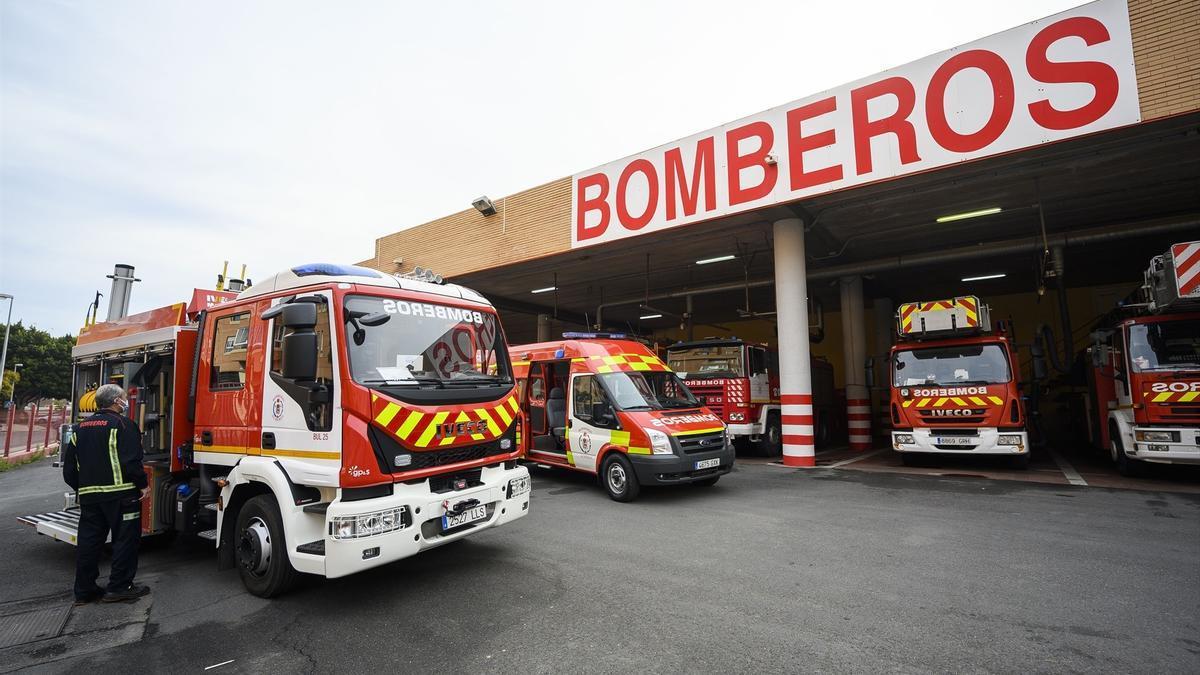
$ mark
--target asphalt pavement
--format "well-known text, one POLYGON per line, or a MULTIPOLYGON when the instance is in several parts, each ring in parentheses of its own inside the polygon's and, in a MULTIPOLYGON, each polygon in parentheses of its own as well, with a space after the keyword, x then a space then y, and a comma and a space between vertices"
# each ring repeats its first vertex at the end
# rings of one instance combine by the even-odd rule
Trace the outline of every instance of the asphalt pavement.
MULTIPOLYGON (((1186 494, 824 469, 798 471, 745 463, 714 487, 650 490, 635 504, 612 503, 586 476, 537 469, 530 516, 506 527, 375 570, 337 580, 313 580, 273 602, 247 595, 234 572, 217 571, 212 550, 185 539, 143 553, 139 579, 152 587, 153 595, 134 604, 89 606, 72 610, 60 636, 0 650, 0 671, 179 672, 237 673, 304 672, 825 672, 1200 672, 1200 498, 1186 494)), ((0 619, 26 607, 64 607, 73 572, 73 549, 14 522, 17 515, 59 508, 62 493, 55 472, 45 460, 0 475, 0 619)))

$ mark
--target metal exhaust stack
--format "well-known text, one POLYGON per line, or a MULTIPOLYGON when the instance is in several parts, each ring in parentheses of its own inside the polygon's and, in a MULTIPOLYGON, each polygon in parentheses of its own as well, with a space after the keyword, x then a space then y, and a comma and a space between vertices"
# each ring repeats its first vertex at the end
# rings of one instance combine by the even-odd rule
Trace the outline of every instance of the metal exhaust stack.
POLYGON ((109 298, 110 298, 107 321, 112 321, 128 316, 131 289, 134 282, 141 281, 134 277, 134 267, 129 265, 117 264, 114 269, 114 273, 106 277, 113 280, 109 298))

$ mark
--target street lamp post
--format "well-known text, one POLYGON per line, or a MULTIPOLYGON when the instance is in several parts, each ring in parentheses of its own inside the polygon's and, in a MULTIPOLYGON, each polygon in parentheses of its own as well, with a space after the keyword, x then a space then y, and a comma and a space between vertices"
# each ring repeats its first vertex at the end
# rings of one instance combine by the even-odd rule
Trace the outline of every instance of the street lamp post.
POLYGON ((14 296, 8 294, 0 293, 0 299, 8 299, 8 312, 6 321, 4 342, 2 350, 0 350, 0 383, 2 381, 7 354, 7 350, 9 339, 9 335, 11 324, 12 307, 14 302, 14 296))
MULTIPOLYGON (((15 381, 14 385, 10 393, 10 397, 7 404, 7 407, 11 408, 13 404, 13 401, 15 393, 15 381)), ((19 372, 19 368, 23 367, 26 364, 20 363, 14 363, 14 373, 19 372)))

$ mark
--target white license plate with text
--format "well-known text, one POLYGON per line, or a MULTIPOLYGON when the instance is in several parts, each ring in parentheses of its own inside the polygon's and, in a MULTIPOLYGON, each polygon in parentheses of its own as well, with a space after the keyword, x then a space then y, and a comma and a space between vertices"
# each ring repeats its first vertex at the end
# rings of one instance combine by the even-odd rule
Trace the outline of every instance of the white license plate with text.
POLYGON ((937 437, 935 443, 941 445, 975 445, 978 443, 978 439, 974 437, 966 437, 952 436, 950 437, 937 437))
POLYGON ((442 530, 448 530, 485 519, 487 515, 486 506, 480 505, 469 509, 461 513, 453 515, 449 514, 443 515, 442 520, 442 530))
POLYGON ((698 470, 712 468, 720 466, 720 458, 711 458, 713 459, 700 460, 695 463, 695 469, 698 470))

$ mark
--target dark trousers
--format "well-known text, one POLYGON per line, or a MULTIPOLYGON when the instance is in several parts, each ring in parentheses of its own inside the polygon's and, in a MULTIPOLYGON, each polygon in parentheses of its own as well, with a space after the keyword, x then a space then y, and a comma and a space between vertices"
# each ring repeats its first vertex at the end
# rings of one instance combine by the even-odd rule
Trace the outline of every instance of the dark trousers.
POLYGON ((102 591, 96 583, 99 572, 99 561, 108 533, 112 533, 113 554, 107 590, 113 592, 125 589, 131 584, 136 574, 141 533, 141 504, 136 494, 96 503, 81 505, 79 526, 77 538, 77 564, 74 591, 76 599, 89 599, 102 591))

